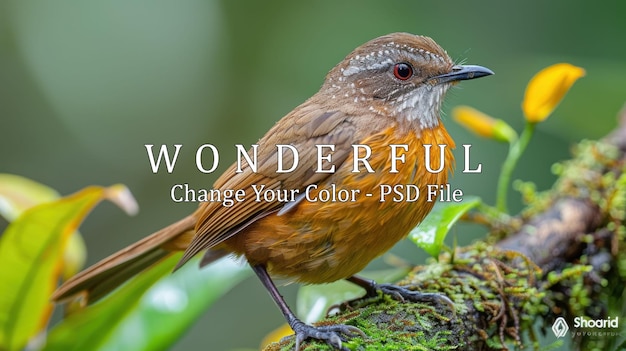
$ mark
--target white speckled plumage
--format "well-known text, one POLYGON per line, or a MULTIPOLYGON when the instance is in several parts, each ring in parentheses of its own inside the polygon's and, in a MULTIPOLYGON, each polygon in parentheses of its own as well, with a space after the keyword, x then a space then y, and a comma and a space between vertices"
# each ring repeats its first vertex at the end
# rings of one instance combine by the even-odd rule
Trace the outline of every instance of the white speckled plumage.
POLYGON ((394 41, 374 44, 370 50, 366 47, 352 53, 345 58, 343 65, 338 65, 334 70, 339 74, 332 74, 338 79, 326 81, 331 100, 340 97, 349 98, 356 103, 370 104, 368 111, 387 116, 392 116, 403 123, 408 123, 415 129, 433 128, 439 125, 440 121, 439 113, 443 96, 451 85, 447 83, 440 84, 431 78, 440 74, 448 73, 452 69, 453 63, 445 51, 430 39, 425 37, 420 37, 411 44, 399 44, 394 41), (411 78, 404 81, 399 80, 393 76, 394 66, 399 63, 407 63, 411 65, 414 74, 411 78), (381 100, 391 104, 380 104, 381 100), (387 89, 381 92, 380 87, 387 89))

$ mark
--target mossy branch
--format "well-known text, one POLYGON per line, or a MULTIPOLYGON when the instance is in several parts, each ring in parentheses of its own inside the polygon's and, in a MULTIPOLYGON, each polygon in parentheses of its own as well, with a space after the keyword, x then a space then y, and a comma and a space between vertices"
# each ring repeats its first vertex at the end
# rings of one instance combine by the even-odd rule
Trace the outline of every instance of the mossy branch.
MULTIPOLYGON (((340 314, 321 321, 319 325, 341 323, 359 326, 369 337, 365 339, 357 338, 345 342, 344 346, 352 350, 501 350, 513 347, 538 347, 534 332, 537 321, 543 321, 545 327, 551 325, 558 315, 571 322, 574 316, 585 316, 593 319, 604 318, 611 313, 623 315, 622 295, 626 279, 626 251, 622 243, 626 232, 623 222, 626 210, 626 107, 617 128, 601 141, 583 141, 575 147, 572 159, 555 167, 559 177, 552 190, 542 194, 524 194, 532 203, 518 216, 505 223, 495 216, 490 220, 491 232, 486 240, 441 256, 439 261, 417 267, 399 284, 416 290, 441 292, 454 301, 455 312, 447 306, 424 303, 402 303, 387 297, 346 307, 340 314)), ((574 337, 574 347, 586 350, 616 348, 617 339, 582 334, 574 337)), ((266 351, 293 350, 294 337, 289 337, 267 347, 266 351)), ((327 345, 308 341, 302 345, 302 350, 331 350, 327 345)), ((490 214, 483 214, 481 221, 489 218, 490 214)))

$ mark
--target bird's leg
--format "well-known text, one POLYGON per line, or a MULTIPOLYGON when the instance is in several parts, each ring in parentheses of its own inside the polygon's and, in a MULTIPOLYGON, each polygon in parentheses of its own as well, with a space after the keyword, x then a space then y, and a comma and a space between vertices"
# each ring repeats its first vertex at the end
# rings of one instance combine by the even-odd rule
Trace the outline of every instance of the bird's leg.
POLYGON ((407 288, 391 284, 379 284, 374 281, 356 276, 352 276, 345 279, 367 290, 365 298, 377 297, 379 291, 396 299, 402 301, 440 303, 449 306, 452 312, 455 312, 454 303, 446 296, 439 293, 426 293, 407 289, 407 288))
POLYGON ((331 346, 341 350, 349 351, 348 349, 342 346, 342 342, 351 337, 359 336, 366 337, 365 333, 353 326, 340 324, 327 326, 316 327, 306 324, 298 319, 288 306, 274 284, 264 265, 253 265, 252 268, 259 278, 279 308, 286 319, 289 325, 295 333, 296 337, 295 351, 299 351, 301 342, 307 339, 315 339, 323 341, 331 346))

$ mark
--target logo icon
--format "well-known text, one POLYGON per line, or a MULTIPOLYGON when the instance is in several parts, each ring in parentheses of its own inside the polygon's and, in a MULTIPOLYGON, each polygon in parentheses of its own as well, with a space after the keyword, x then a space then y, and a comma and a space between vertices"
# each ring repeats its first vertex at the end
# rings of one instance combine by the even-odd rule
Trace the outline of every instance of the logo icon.
POLYGON ((552 327, 553 332, 557 338, 560 338, 565 336, 569 329, 569 327, 566 321, 563 317, 558 317, 555 321, 552 327))

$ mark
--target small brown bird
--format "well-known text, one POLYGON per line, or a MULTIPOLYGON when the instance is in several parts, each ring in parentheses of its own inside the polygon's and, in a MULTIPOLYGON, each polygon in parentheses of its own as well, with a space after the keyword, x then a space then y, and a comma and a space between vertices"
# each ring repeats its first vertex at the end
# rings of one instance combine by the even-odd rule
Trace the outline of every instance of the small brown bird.
POLYGON ((453 167, 453 141, 440 120, 440 109, 445 92, 456 82, 494 74, 481 66, 455 65, 445 51, 430 38, 406 33, 394 33, 374 39, 357 48, 329 72, 320 91, 284 117, 259 140, 258 167, 255 173, 248 164, 238 173, 234 164, 214 183, 214 190, 241 189, 252 195, 254 186, 272 190, 297 190, 300 195, 293 202, 255 201, 252 196, 227 208, 218 202, 205 202, 191 215, 106 258, 70 279, 53 294, 57 302, 80 294, 90 302, 98 299, 137 273, 176 251, 185 250, 178 268, 200 252, 204 252, 201 267, 227 254, 245 257, 278 306, 296 335, 296 351, 307 338, 319 339, 342 350, 342 340, 363 333, 355 326, 341 325, 315 327, 302 323, 289 308, 279 293, 268 273, 303 283, 324 283, 345 279, 363 287, 370 296, 385 293, 415 301, 449 302, 448 298, 438 294, 412 291, 388 284, 380 284, 354 276, 372 260, 388 250, 424 219, 435 204, 422 195, 416 202, 384 200, 379 189, 381 185, 409 184, 418 186, 422 194, 428 186, 445 184, 453 167), (299 151, 299 166, 291 173, 277 173, 277 144, 294 146, 299 151), (354 202, 309 201, 324 190, 359 190, 354 202), (353 172, 355 157, 368 157, 364 148, 354 154, 352 145, 365 144, 372 150, 368 161, 373 171, 353 172), (322 169, 334 168, 334 172, 318 172, 317 145, 333 144, 332 162, 323 161, 322 169), (402 164, 393 172, 389 145, 406 145, 402 164), (443 171, 430 173, 425 166, 425 146, 448 145, 442 158, 436 150, 430 158, 430 169, 443 171), (307 198, 303 194, 309 185, 316 185, 307 198))

